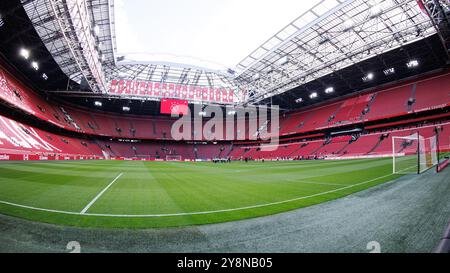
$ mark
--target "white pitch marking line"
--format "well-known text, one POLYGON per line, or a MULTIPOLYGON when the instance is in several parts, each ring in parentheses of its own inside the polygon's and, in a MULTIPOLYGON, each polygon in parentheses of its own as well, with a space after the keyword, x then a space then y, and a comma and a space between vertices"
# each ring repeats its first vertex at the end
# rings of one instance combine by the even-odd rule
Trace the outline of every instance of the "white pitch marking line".
POLYGON ((120 178, 123 174, 124 173, 121 173, 117 176, 116 176, 114 180, 109 184, 96 196, 95 197, 80 213, 81 214, 85 214, 88 209, 101 197, 104 193, 105 192, 120 178))

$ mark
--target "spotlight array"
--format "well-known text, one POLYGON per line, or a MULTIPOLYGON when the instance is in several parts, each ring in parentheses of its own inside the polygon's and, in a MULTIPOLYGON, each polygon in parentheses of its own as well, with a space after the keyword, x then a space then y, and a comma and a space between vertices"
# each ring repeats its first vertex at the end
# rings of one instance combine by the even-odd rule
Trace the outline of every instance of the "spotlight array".
MULTIPOLYGON (((19 51, 19 56, 26 60, 29 60, 31 56, 31 51, 25 48, 21 48, 19 51)), ((35 60, 31 60, 30 63, 31 69, 32 67, 35 71, 39 71, 39 63, 35 60)), ((46 73, 43 73, 41 77, 42 77, 43 80, 48 80, 48 77, 46 73)))
MULTIPOLYGON (((412 69, 416 68, 418 67, 420 63, 417 59, 412 59, 406 63, 407 68, 412 69)), ((369 82, 375 79, 375 73, 373 72, 369 72, 361 78, 365 82, 369 82)), ((390 67, 383 70, 383 75, 388 76, 392 75, 396 73, 396 69, 394 67, 390 67)), ((334 87, 330 86, 324 90, 325 94, 330 94, 334 92, 334 87)), ((318 97, 318 92, 314 92, 309 95, 309 99, 314 99, 318 97)), ((304 99, 300 97, 300 98, 295 99, 295 103, 300 103, 304 101, 304 99)))

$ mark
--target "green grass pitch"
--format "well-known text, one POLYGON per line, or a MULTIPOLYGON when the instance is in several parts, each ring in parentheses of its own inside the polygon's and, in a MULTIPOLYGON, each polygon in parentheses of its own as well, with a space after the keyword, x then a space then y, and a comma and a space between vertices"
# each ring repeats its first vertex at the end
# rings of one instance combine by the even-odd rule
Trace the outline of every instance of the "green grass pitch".
POLYGON ((128 228, 170 227, 223 222, 268 215, 316 204, 338 198, 399 177, 392 174, 392 159, 376 159, 326 161, 262 162, 233 162, 229 164, 216 164, 208 162, 162 162, 116 161, 6 162, 0 162, 0 213, 37 221, 65 225, 89 227, 128 228))

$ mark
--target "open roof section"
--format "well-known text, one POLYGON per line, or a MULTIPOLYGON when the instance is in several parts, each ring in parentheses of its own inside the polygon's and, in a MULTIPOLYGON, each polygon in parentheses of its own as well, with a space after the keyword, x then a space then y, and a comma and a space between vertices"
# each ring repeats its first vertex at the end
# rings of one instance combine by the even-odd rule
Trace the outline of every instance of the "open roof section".
MULTIPOLYGON (((299 15, 315 5, 319 0, 300 1, 296 0, 280 0, 275 2, 271 0, 189 0, 148 1, 130 0, 115 0, 114 11, 116 19, 117 47, 119 54, 127 55, 129 53, 149 53, 154 56, 160 53, 175 56, 189 56, 193 59, 209 60, 210 64, 205 63, 205 68, 216 69, 215 63, 228 68, 234 68, 238 62, 252 50, 299 15)), ((136 61, 151 61, 146 55, 136 61)))
POLYGON ((256 103, 264 99, 284 92, 318 78, 388 51, 427 37, 436 32, 428 16, 419 6, 416 0, 374 0, 370 1, 362 0, 323 0, 315 7, 305 13, 295 20, 240 62, 236 79, 240 87, 249 91, 247 102, 256 103))
POLYGON ((132 1, 115 0, 113 9, 116 20, 115 25, 117 36, 117 52, 118 60, 115 66, 107 67, 109 79, 119 79, 182 84, 232 89, 238 92, 234 72, 236 63, 251 50, 299 14, 310 8, 321 0, 312 0, 307 3, 295 0, 284 0, 280 2, 254 0, 248 1, 229 0, 217 1, 209 1, 205 0, 191 1, 146 2, 137 4, 132 1))

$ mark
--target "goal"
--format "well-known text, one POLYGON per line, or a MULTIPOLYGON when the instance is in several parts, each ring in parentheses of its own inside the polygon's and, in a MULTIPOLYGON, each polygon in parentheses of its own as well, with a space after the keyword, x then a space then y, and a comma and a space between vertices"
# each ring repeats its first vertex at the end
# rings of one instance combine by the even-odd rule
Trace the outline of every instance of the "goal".
POLYGON ((429 169, 438 164, 438 157, 437 140, 436 136, 426 138, 417 133, 407 136, 396 136, 392 137, 392 147, 393 169, 393 173, 402 174, 415 173, 419 174, 429 169))
POLYGON ((181 155, 166 155, 166 161, 182 161, 182 159, 181 155))

